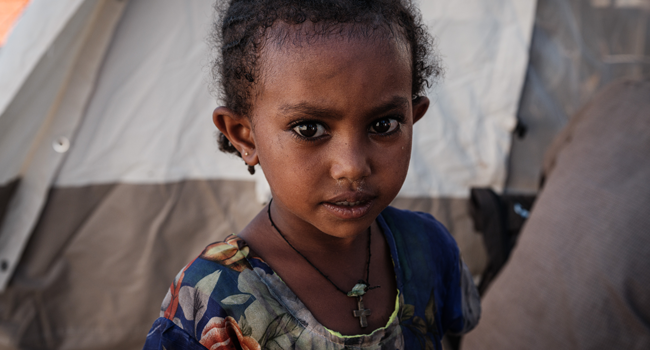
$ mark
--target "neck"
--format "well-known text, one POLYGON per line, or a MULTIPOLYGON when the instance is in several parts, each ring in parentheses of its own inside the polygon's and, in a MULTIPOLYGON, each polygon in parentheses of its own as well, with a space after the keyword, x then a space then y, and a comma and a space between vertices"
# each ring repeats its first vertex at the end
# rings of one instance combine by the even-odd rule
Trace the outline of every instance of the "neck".
POLYGON ((366 327, 365 319, 361 297, 368 290, 369 268, 371 257, 371 227, 368 228, 368 238, 366 247, 367 253, 366 267, 365 271, 366 273, 362 280, 360 279, 353 289, 347 292, 337 285, 322 271, 310 260, 292 244, 287 239, 281 231, 276 225, 272 218, 271 209, 271 201, 267 210, 269 220, 272 226, 289 246, 327 280, 339 291, 349 297, 359 297, 359 311, 362 313, 354 316, 362 317, 361 327, 366 327))

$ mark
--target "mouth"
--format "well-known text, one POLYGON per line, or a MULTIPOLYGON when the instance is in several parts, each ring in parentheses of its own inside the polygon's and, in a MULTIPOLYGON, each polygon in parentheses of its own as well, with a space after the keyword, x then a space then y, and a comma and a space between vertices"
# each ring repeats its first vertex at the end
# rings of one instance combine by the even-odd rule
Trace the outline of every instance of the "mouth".
POLYGON ((358 206, 364 203, 363 201, 357 201, 353 202, 347 201, 340 201, 338 202, 332 203, 338 206, 344 206, 353 207, 358 206))
POLYGON ((335 216, 341 219, 357 219, 366 215, 369 211, 374 201, 374 196, 356 192, 339 196, 322 203, 323 207, 335 216))

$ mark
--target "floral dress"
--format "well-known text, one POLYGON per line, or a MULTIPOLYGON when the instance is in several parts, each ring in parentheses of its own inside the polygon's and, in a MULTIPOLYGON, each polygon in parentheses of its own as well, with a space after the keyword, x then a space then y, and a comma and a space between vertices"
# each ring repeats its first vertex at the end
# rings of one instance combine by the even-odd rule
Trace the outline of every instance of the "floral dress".
POLYGON ((387 207, 377 219, 388 243, 395 268, 398 296, 393 314, 386 325, 367 335, 343 336, 322 326, 305 306, 263 260, 249 257, 249 248, 243 240, 234 235, 221 242, 210 244, 198 257, 179 272, 162 304, 161 315, 154 323, 147 337, 144 349, 209 349, 213 350, 248 349, 441 349, 440 341, 445 332, 461 333, 472 328, 478 320, 477 302, 478 296, 473 285, 466 285, 469 278, 463 278, 463 268, 456 243, 443 226, 430 215, 387 207))

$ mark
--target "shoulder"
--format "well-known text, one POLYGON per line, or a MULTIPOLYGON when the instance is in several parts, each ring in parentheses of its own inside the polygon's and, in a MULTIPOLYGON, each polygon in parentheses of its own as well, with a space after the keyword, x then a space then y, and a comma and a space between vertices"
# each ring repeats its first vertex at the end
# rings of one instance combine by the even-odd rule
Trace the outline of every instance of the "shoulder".
POLYGON ((429 252, 435 252, 446 258, 451 259, 457 262, 459 253, 457 245, 455 240, 444 226, 430 214, 426 213, 399 209, 389 206, 380 215, 388 227, 397 245, 407 246, 415 248, 433 249, 429 252))
POLYGON ((235 235, 231 235, 223 241, 213 243, 208 245, 195 259, 182 269, 180 273, 176 277, 174 284, 191 284, 196 283, 200 280, 214 274, 225 275, 235 279, 245 270, 251 270, 255 267, 259 267, 263 269, 268 273, 273 273, 267 265, 259 259, 249 259, 250 250, 245 241, 235 235))
POLYGON ((258 274, 273 273, 262 260, 248 257, 249 249, 243 240, 233 235, 223 241, 210 244, 191 262, 178 273, 170 287, 161 307, 160 318, 154 326, 147 339, 147 343, 158 344, 160 339, 192 338, 201 344, 210 348, 214 342, 232 341, 241 344, 254 342, 251 336, 259 325, 246 321, 245 313, 255 313, 257 317, 270 316, 271 307, 263 308, 254 306, 257 299, 266 301, 265 306, 269 305, 266 289, 258 274))
MULTIPOLYGON (((235 307, 240 308, 246 306, 251 302, 244 302, 240 284, 243 278, 250 284, 255 284, 258 275, 253 271, 254 268, 269 269, 266 264, 256 259, 248 259, 249 250, 244 241, 233 235, 223 241, 210 244, 202 251, 200 255, 187 265, 178 273, 170 287, 161 307, 161 316, 173 322, 183 329, 190 328, 197 328, 198 324, 208 322, 212 316, 223 318, 232 315, 235 307), (237 302, 236 298, 242 299, 241 303, 237 302)), ((247 301, 252 298, 246 297, 247 301)))
POLYGON ((417 339, 420 333, 411 325, 422 325, 422 332, 433 334, 438 340, 448 329, 458 333, 463 326, 461 295, 460 290, 461 285, 460 254, 455 240, 442 224, 429 214, 420 212, 415 212, 388 207, 381 214, 378 220, 382 227, 393 256, 399 288, 403 296, 403 302, 406 308, 413 311, 401 315, 401 322, 405 324, 411 339, 417 339))
POLYGON ((386 239, 391 249, 395 263, 400 275, 398 279, 403 283, 404 293, 416 295, 419 299, 430 297, 424 290, 435 290, 443 294, 450 286, 457 284, 453 281, 458 280, 460 255, 456 242, 443 225, 429 214, 404 210, 389 207, 380 214, 379 224, 383 227, 386 239))
MULTIPOLYGON (((252 267, 248 259, 249 248, 244 241, 235 235, 231 235, 223 241, 213 243, 209 245, 192 261, 181 270, 172 283, 171 289, 178 289, 182 286, 195 286, 202 280, 208 278, 225 280, 224 279, 236 280, 241 272, 252 267)), ((222 281, 221 286, 228 281, 222 281)), ((219 290, 224 290, 223 285, 219 290)))

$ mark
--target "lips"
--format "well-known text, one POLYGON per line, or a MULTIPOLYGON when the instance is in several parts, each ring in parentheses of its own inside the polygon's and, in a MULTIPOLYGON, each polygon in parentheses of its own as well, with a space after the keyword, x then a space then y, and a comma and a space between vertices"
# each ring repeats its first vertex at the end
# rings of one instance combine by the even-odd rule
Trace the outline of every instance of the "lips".
POLYGON ((335 216, 341 219, 357 219, 366 215, 369 211, 374 201, 375 196, 361 192, 352 192, 348 193, 344 193, 322 203, 323 207, 335 216))

